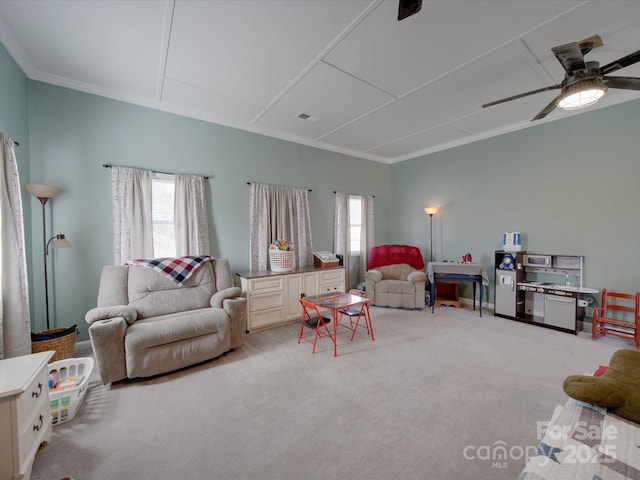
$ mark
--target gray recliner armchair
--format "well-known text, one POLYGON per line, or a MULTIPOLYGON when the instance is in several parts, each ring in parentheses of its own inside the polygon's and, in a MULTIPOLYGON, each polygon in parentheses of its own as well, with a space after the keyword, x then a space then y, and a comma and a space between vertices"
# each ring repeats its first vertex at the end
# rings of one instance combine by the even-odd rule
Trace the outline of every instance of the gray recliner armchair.
POLYGON ((241 289, 236 286, 227 259, 214 259, 199 266, 188 280, 180 286, 166 276, 148 267, 135 265, 125 266, 105 266, 102 271, 97 306, 86 314, 90 337, 97 365, 104 384, 128 378, 145 377, 166 373, 214 358, 244 343, 246 327, 246 300, 242 295, 241 289))

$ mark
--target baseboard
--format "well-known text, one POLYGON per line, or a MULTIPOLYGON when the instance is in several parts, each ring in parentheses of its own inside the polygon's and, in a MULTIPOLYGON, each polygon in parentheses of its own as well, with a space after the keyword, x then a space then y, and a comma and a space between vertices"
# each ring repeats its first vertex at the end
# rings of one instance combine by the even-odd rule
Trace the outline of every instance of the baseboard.
MULTIPOLYGON (((459 302, 460 300, 461 305, 469 306, 473 308, 473 300, 469 298, 463 297, 459 297, 459 302)), ((484 312, 485 309, 489 310, 494 311, 494 304, 492 303, 485 303, 484 300, 482 305, 483 309, 484 312)), ((475 303, 477 309, 479 306, 479 300, 476 299, 475 303)))
POLYGON ((76 342, 74 349, 74 357, 81 357, 89 355, 92 355, 92 348, 90 340, 80 341, 76 342))

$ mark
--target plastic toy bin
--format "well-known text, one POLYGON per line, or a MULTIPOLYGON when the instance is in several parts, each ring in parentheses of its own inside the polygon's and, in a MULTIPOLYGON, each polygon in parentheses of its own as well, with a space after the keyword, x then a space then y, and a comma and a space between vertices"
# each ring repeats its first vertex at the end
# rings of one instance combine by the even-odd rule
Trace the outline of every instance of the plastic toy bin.
POLYGON ((48 365, 49 373, 49 399, 50 411, 52 419, 52 425, 58 425, 72 420, 78 412, 94 367, 94 359, 89 357, 71 358, 54 362, 48 365))

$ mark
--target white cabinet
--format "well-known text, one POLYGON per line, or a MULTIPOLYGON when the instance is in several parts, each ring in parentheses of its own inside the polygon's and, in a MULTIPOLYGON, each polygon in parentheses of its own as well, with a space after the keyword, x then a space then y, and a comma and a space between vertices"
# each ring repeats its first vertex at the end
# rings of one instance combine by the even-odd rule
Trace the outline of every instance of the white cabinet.
POLYGON ((303 290, 303 275, 300 274, 285 275, 285 315, 287 320, 290 320, 298 318, 300 314, 300 305, 299 300, 303 290))
POLYGON ((247 298, 247 330, 251 332, 291 322, 299 319, 301 315, 301 309, 299 301, 301 295, 309 296, 332 291, 344 291, 345 285, 345 272, 343 267, 327 269, 317 269, 311 268, 299 269, 286 273, 262 272, 253 272, 237 274, 240 279, 241 287, 247 298))
POLYGON ((285 282, 285 276, 284 275, 273 276, 250 278, 241 277, 241 287, 247 298, 247 330, 252 331, 286 322, 285 309, 285 294, 284 290, 285 282))
POLYGON ((52 423, 49 408, 48 383, 48 362, 56 352, 49 351, 24 356, 0 360, 0 479, 29 479, 34 459, 39 446, 44 442, 49 442, 52 435, 52 423))
POLYGON ((338 269, 322 270, 318 272, 319 278, 319 288, 318 293, 327 293, 336 291, 345 291, 345 272, 343 268, 338 269))

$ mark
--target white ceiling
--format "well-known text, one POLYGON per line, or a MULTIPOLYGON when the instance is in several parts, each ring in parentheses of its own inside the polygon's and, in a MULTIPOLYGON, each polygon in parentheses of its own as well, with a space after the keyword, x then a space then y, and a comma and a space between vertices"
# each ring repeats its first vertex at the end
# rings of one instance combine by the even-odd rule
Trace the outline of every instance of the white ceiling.
MULTIPOLYGON (((424 0, 421 12, 398 23, 397 17, 398 0, 201 0, 69 0, 0 0, 0 40, 29 78, 157 109, 382 162, 391 163, 574 114, 556 109, 544 121, 529 121, 560 92, 553 90, 482 110, 481 104, 562 81, 565 72, 549 48, 599 34, 605 44, 586 56, 602 65, 640 49, 640 0, 606 0, 424 0), (311 115, 313 121, 297 119, 299 113, 311 115)), ((640 91, 612 90, 592 109, 640 98, 640 91)), ((640 62, 614 74, 640 77, 640 62)))

